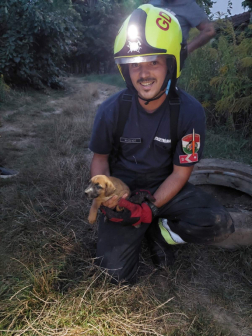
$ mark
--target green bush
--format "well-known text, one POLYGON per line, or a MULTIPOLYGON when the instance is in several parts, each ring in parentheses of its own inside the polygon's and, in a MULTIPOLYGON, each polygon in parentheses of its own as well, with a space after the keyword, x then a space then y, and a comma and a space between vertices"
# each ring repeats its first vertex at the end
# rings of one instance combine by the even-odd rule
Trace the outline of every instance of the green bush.
POLYGON ((24 85, 30 85, 36 88, 42 88, 45 86, 56 88, 60 87, 59 77, 63 74, 62 69, 64 69, 65 63, 64 56, 68 55, 71 41, 76 34, 76 29, 73 23, 73 16, 77 15, 76 13, 67 2, 62 0, 61 3, 65 2, 65 6, 57 7, 53 2, 44 0, 35 0, 31 1, 23 0, 5 0, 0 6, 0 71, 3 75, 6 83, 12 83, 24 85))
POLYGON ((145 0, 97 0, 92 2, 87 1, 83 2, 77 1, 73 2, 75 10, 80 14, 81 22, 78 27, 80 33, 78 38, 75 43, 76 51, 71 55, 70 62, 76 62, 81 64, 81 70, 75 73, 108 73, 114 68, 113 47, 116 35, 125 18, 136 8, 142 4, 145 0))
POLYGON ((198 99, 206 109, 208 120, 211 126, 221 126, 225 125, 231 132, 238 131, 245 137, 252 136, 252 56, 252 41, 251 37, 252 31, 252 25, 248 26, 244 31, 234 30, 232 23, 228 20, 220 20, 218 24, 218 33, 216 38, 212 45, 210 43, 198 49, 191 54, 186 61, 186 65, 179 80, 179 85, 198 99))

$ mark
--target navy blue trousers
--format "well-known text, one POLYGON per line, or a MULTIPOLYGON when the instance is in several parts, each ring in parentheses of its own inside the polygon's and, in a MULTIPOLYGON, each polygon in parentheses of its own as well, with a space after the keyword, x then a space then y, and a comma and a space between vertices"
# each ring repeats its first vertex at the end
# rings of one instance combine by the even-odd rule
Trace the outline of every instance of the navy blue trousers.
MULTIPOLYGON (((183 241, 190 243, 204 244, 208 244, 225 240, 234 230, 234 226, 231 217, 224 207, 220 204, 210 195, 188 182, 175 197, 159 209, 159 218, 166 218, 172 231, 181 237, 183 241)), ((140 248, 142 240, 146 236, 151 248, 151 253, 164 253, 169 246, 164 239, 160 230, 157 219, 150 224, 141 224, 140 228, 135 228, 131 226, 122 226, 118 223, 111 222, 107 220, 101 215, 99 221, 97 251, 97 263, 103 268, 107 269, 109 274, 113 276, 115 282, 120 281, 134 282, 138 268, 140 248)), ((147 189, 153 194, 164 180, 167 176, 167 172, 160 171, 153 174, 137 174, 130 172, 116 170, 112 175, 121 179, 129 186, 131 190, 140 189, 147 189)))

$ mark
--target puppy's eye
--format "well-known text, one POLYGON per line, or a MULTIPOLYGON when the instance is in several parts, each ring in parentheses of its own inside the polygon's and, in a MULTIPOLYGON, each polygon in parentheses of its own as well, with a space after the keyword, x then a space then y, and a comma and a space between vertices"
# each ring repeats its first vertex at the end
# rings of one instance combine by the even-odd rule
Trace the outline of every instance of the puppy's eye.
POLYGON ((99 189, 103 189, 103 187, 98 184, 96 184, 96 188, 99 189))

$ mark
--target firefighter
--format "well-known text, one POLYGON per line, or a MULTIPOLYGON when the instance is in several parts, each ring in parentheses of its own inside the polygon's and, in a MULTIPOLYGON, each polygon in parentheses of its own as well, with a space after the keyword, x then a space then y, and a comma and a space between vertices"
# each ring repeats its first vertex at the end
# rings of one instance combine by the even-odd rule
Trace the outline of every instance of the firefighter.
POLYGON ((232 219, 226 210, 213 198, 188 182, 195 163, 199 161, 202 155, 205 137, 205 116, 203 108, 200 103, 186 92, 176 87, 176 81, 180 75, 183 52, 181 51, 182 33, 178 20, 169 12, 146 3, 136 9, 124 22, 115 40, 114 51, 115 60, 128 88, 114 95, 101 104, 96 115, 89 147, 94 154, 91 164, 91 176, 99 174, 118 177, 130 187, 132 194, 129 199, 123 198, 118 200, 116 196, 107 201, 103 205, 98 228, 97 261, 100 266, 108 270, 113 282, 124 281, 131 283, 136 280, 141 242, 146 235, 149 244, 153 262, 157 266, 169 266, 173 260, 171 245, 190 243, 207 244, 226 239, 234 230, 232 219), (117 204, 125 210, 117 213, 114 208, 117 204))

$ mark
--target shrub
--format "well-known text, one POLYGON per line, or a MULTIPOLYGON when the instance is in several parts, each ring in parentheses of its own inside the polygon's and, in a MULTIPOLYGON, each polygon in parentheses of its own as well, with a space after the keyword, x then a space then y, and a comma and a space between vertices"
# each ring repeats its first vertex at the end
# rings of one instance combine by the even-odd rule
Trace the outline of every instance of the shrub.
POLYGON ((73 23, 73 16, 77 15, 70 5, 56 8, 54 4, 48 1, 36 0, 31 1, 25 0, 5 0, 0 6, 0 73, 2 73, 6 82, 25 85, 30 85, 36 88, 42 88, 46 86, 54 88, 60 87, 59 76, 63 74, 61 69, 65 66, 64 56, 68 54, 71 40, 76 34, 76 29, 73 23))
POLYGON ((252 135, 252 112, 252 97, 251 93, 252 85, 252 49, 252 39, 249 37, 252 32, 252 28, 251 24, 244 32, 235 31, 229 20, 219 20, 218 25, 218 30, 219 34, 212 45, 210 43, 198 49, 188 57, 185 68, 183 69, 179 84, 186 90, 198 99, 206 109, 208 118, 213 126, 221 126, 225 125, 229 130, 242 132, 243 136, 247 137, 252 135))

